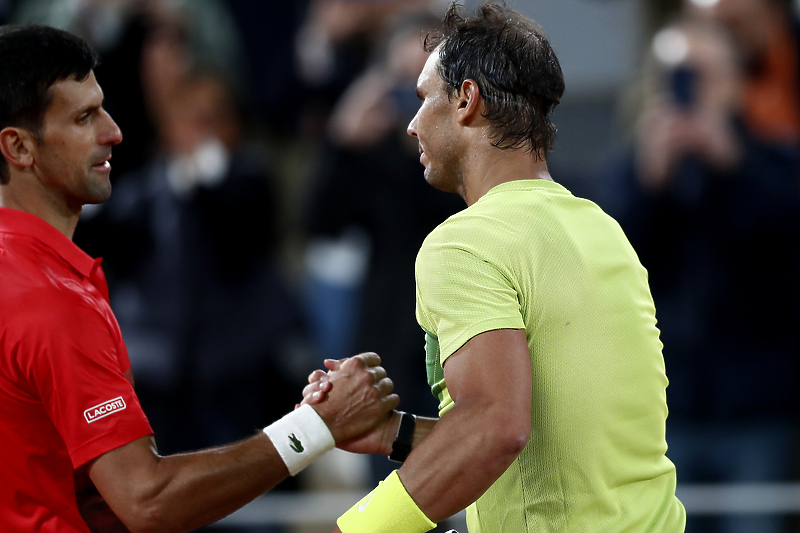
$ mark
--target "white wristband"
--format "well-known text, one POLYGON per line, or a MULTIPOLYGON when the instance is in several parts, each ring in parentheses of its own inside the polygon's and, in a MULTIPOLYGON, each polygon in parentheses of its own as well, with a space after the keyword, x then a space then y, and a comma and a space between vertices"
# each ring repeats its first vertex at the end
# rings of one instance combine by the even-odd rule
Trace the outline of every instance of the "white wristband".
POLYGON ((286 465, 291 475, 294 476, 315 460, 335 447, 335 441, 325 423, 313 408, 309 405, 304 405, 284 416, 279 420, 264 428, 263 432, 268 436, 286 465))

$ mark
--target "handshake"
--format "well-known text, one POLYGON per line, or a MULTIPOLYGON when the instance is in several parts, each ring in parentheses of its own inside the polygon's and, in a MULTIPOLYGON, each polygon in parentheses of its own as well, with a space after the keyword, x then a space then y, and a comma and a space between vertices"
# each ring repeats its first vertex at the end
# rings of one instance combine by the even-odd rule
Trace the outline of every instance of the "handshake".
POLYGON ((390 455, 402 413, 394 410, 400 402, 398 394, 392 394, 393 385, 384 368, 380 366, 381 360, 377 354, 369 352, 340 360, 325 360, 326 371, 316 370, 309 375, 309 384, 303 389, 303 401, 296 406, 312 405, 329 429, 336 443, 336 447, 353 453, 390 455))
MULTIPOLYGON (((295 406, 295 410, 263 430, 270 439, 293 476, 320 456, 335 447, 354 453, 387 455, 392 460, 403 462, 411 449, 417 424, 415 416, 395 410, 399 402, 399 396, 392 394, 393 384, 380 364, 380 357, 374 353, 365 353, 341 360, 325 360, 324 365, 328 371, 316 370, 309 375, 309 384, 304 388, 302 402, 295 406)), ((404 523, 403 531, 425 532, 436 526, 416 505, 404 487, 396 470, 383 483, 339 518, 334 533, 372 531, 394 531, 397 519, 404 523)))
POLYGON ((326 360, 324 364, 328 371, 316 370, 309 375, 309 384, 303 389, 303 398, 294 411, 264 429, 292 475, 296 474, 317 458, 335 446, 352 453, 389 455, 403 414, 395 410, 400 400, 396 394, 392 394, 393 384, 380 364, 380 356, 370 352, 339 360, 326 360))
POLYGON ((328 427, 337 447, 350 452, 389 455, 400 420, 400 413, 393 410, 400 404, 400 398, 392 392, 394 385, 380 365, 381 359, 377 354, 369 352, 336 361, 327 358, 324 363, 328 371, 316 370, 308 376, 308 384, 303 390, 303 401, 297 406, 312 405, 328 427))

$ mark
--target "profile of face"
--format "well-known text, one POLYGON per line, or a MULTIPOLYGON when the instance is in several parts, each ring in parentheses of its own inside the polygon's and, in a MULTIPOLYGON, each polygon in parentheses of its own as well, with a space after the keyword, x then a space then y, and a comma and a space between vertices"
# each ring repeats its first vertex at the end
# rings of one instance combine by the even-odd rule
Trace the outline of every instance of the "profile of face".
POLYGON ((121 143, 122 137, 120 129, 103 107, 103 93, 92 71, 87 78, 81 81, 69 79, 56 82, 49 89, 52 100, 44 115, 41 141, 34 143, 32 168, 43 186, 61 200, 69 209, 78 209, 85 204, 101 203, 109 197, 111 190, 110 179, 112 146, 121 143))
POLYGON ((437 71, 439 53, 437 48, 427 59, 417 83, 417 94, 422 103, 408 127, 407 133, 418 141, 421 164, 425 167, 424 176, 427 182, 434 187, 445 192, 457 193, 461 192, 461 173, 455 132, 456 122, 454 108, 457 104, 455 99, 449 99, 443 80, 437 71))

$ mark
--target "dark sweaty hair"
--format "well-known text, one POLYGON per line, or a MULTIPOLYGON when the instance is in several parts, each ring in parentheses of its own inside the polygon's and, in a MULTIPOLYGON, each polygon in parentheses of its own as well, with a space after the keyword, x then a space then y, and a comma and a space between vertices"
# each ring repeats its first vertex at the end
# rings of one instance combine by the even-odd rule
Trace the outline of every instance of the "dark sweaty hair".
POLYGON ((485 116, 491 123, 492 145, 502 149, 526 149, 539 159, 553 149, 557 130, 549 118, 565 91, 562 69, 554 51, 540 26, 504 5, 489 1, 479 6, 474 15, 465 18, 461 15, 462 7, 454 2, 445 14, 441 33, 428 35, 425 39, 424 48, 430 52, 438 50, 438 73, 444 81, 449 98, 458 93, 464 80, 470 79, 476 82, 485 103, 485 116))
MULTIPOLYGON (((98 55, 84 40, 67 32, 46 26, 34 25, 0 25, 0 130, 10 126, 24 128, 32 132, 37 141, 41 141, 44 116, 52 100, 49 88, 58 81, 70 79, 82 82, 99 63, 98 55)), ((8 163, 3 159, 0 163, 0 184, 6 184, 9 178, 8 163)))

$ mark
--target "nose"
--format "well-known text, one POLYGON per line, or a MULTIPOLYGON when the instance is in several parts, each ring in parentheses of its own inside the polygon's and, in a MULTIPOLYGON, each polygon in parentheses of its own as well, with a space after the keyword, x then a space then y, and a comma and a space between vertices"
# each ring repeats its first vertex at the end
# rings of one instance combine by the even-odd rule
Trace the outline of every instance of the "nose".
POLYGON ((102 112, 105 123, 98 140, 101 145, 105 145, 112 146, 121 143, 123 137, 120 129, 116 123, 107 112, 104 108, 102 112))
POLYGON ((409 124, 407 128, 407 133, 411 136, 416 138, 418 137, 417 132, 417 122, 418 112, 414 117, 409 124))

